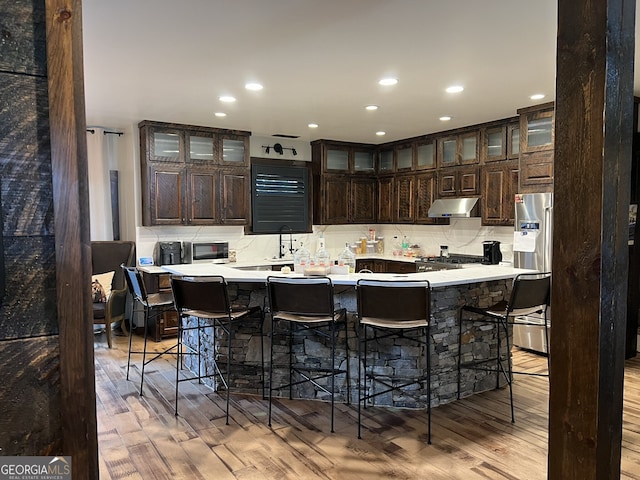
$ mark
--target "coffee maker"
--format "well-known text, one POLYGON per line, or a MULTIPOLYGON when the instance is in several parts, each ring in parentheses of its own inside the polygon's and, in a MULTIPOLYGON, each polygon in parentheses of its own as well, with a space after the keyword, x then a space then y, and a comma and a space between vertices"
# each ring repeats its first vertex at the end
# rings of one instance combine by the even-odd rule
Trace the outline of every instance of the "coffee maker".
POLYGON ((490 265, 494 265, 499 264, 502 260, 502 254, 500 250, 500 241, 483 241, 483 257, 482 264, 490 265))
POLYGON ((181 241, 169 241, 167 242, 157 242, 157 265, 171 265, 180 264, 182 260, 181 252, 182 253, 181 241))

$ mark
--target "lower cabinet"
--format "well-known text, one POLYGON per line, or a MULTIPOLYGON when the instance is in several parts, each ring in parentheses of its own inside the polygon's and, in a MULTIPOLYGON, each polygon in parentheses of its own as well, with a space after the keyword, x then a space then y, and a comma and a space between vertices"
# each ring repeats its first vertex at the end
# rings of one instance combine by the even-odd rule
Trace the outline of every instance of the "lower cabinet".
POLYGON ((375 273, 386 273, 386 268, 385 261, 376 259, 357 259, 355 268, 356 272, 363 270, 369 270, 375 273))
POLYGON ((415 263, 411 262, 399 261, 386 261, 386 273, 405 274, 412 273, 416 273, 416 267, 415 263))
POLYGON ((372 271, 374 273, 392 273, 399 274, 416 273, 416 268, 415 263, 411 262, 376 259, 364 259, 356 259, 356 272, 364 269, 372 271))
MULTIPOLYGON (((150 320, 148 334, 151 339, 158 342, 165 338, 177 336, 178 332, 178 316, 176 310, 170 310, 150 320)), ((143 279, 147 293, 149 294, 161 292, 171 292, 170 278, 172 276, 168 273, 150 274, 143 271, 143 279)), ((144 334, 143 328, 137 327, 136 333, 144 334)))

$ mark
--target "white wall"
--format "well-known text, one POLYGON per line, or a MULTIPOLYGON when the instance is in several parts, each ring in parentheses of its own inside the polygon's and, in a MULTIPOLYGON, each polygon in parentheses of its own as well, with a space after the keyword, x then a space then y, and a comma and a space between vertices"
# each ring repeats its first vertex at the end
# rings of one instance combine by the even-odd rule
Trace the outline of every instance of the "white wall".
POLYGON ((311 145, 307 142, 294 139, 281 138, 268 136, 270 137, 250 136, 250 156, 253 157, 288 160, 305 161, 311 161, 311 145), (267 155, 265 146, 272 146, 279 142, 283 147, 283 154, 276 153, 272 148, 267 155), (293 155, 291 148, 296 150, 297 155, 293 155))

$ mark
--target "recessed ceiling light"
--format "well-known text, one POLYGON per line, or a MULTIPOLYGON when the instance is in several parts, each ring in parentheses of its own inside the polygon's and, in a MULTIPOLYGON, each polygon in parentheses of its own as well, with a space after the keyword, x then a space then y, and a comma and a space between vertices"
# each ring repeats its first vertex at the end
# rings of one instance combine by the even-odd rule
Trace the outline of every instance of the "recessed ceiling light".
POLYGON ((309 123, 308 126, 310 128, 318 128, 319 125, 315 123, 309 123))
POLYGON ((258 83, 253 82, 245 84, 245 87, 247 90, 258 91, 263 89, 263 85, 262 85, 258 83))
POLYGON ((382 131, 377 131, 376 134, 378 136, 382 136, 386 135, 386 132, 382 131))
POLYGON ((388 86, 394 85, 398 83, 398 79, 394 78, 384 78, 379 81, 380 86, 381 85, 388 86))
POLYGON ((535 94, 530 96, 530 99, 535 100, 539 100, 545 97, 545 95, 543 94, 535 94))
POLYGON ((217 117, 225 117, 227 114, 223 112, 215 112, 215 114, 213 114, 217 117))
POLYGON ((232 96, 221 96, 220 95, 219 100, 226 103, 231 103, 236 101, 236 98, 232 96))
POLYGON ((449 121, 453 118, 450 116, 442 116, 438 118, 440 119, 438 120, 443 121, 449 121))
POLYGON ((374 111, 378 109, 379 107, 376 105, 368 105, 364 108, 369 111, 374 111))
POLYGON ((446 90, 447 93, 459 93, 463 91, 464 89, 464 87, 459 85, 455 85, 453 86, 447 87, 446 90))

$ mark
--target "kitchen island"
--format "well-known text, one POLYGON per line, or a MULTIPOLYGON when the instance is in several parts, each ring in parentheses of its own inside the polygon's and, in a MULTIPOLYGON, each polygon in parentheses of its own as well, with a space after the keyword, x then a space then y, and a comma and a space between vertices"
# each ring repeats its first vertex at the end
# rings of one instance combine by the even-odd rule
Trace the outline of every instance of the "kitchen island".
MULTIPOLYGON (((435 406, 457 399, 458 312, 463 303, 485 307, 509 297, 513 278, 518 274, 532 271, 497 265, 481 265, 467 268, 409 274, 367 274, 329 275, 334 285, 336 304, 347 309, 349 321, 348 338, 344 338, 344 331, 338 340, 336 354, 343 370, 349 360, 351 371, 351 402, 357 402, 357 388, 362 384, 357 377, 357 344, 355 324, 356 302, 355 286, 359 278, 394 280, 429 280, 432 288, 430 340, 431 370, 431 405, 435 406), (346 359, 347 341, 349 354, 346 359)), ((177 275, 188 276, 222 275, 229 285, 231 302, 247 305, 259 305, 268 309, 266 290, 266 280, 269 275, 301 277, 300 274, 234 268, 229 264, 221 265, 206 263, 163 266, 164 271, 177 275)), ((261 339, 259 321, 245 322, 237 327, 232 346, 232 361, 242 363, 242 368, 234 370, 233 391, 262 394, 261 361, 262 344, 264 340, 264 352, 269 352, 270 330, 270 317, 266 315, 264 338, 261 339)), ((412 376, 416 370, 424 368, 424 353, 403 338, 390 342, 382 342, 368 351, 369 364, 375 369, 377 375, 412 376)), ((462 362, 491 358, 497 355, 498 341, 495 330, 487 325, 466 323, 462 335, 462 362)), ((322 339, 311 336, 300 339, 293 349, 299 361, 325 364, 329 361, 330 349, 322 339)), ((496 382, 495 374, 479 371, 463 370, 460 397, 495 388, 496 382)), ((426 386, 419 390, 413 389, 410 394, 390 393, 377 399, 375 404, 402 407, 422 407, 426 405, 426 386)), ((210 358, 227 348, 210 348, 211 339, 201 338, 206 371, 212 369, 210 358)), ((299 386, 293 397, 324 399, 322 393, 311 386, 299 386)), ((336 379, 336 399, 346 401, 346 375, 336 379)), ((287 346, 278 338, 274 348, 276 358, 286 355, 287 346)), ((277 369, 274 373, 274 383, 289 373, 277 369)), ((193 346, 197 345, 197 339, 187 335, 185 341, 193 346)), ((506 342, 502 341, 502 355, 506 355, 506 342)))

